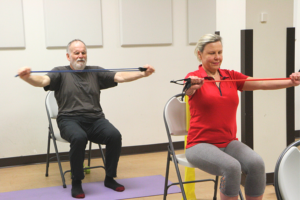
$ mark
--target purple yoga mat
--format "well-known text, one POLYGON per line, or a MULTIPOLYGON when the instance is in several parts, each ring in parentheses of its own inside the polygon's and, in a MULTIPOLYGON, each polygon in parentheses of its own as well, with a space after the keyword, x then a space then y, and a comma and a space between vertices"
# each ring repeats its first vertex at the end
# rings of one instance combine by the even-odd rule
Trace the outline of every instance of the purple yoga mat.
MULTIPOLYGON (((163 194, 164 186, 164 177, 160 175, 153 176, 149 176, 133 178, 123 179, 118 179, 117 181, 125 186, 125 191, 121 192, 117 192, 105 187, 103 182, 82 183, 84 184, 82 186, 85 193, 85 200, 117 200, 150 196, 161 195, 163 194)), ((66 189, 61 186, 24 190, 10 192, 0 193, 0 200, 64 200, 75 200, 71 196, 71 186, 68 185, 66 189)), ((168 191, 169 194, 173 193, 177 193, 181 192, 178 186, 171 186, 168 191)))

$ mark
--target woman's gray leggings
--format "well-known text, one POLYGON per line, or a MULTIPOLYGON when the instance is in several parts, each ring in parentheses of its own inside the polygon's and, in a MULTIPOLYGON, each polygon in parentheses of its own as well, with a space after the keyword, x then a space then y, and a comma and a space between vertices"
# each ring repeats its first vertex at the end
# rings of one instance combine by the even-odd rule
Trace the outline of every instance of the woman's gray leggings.
POLYGON ((266 182, 264 162, 260 156, 250 148, 244 144, 236 140, 234 140, 228 144, 226 148, 219 148, 211 144, 205 143, 201 143, 187 149, 186 150, 186 156, 188 161, 202 170, 208 173, 215 175, 222 176, 220 185, 220 189, 223 194, 230 197, 237 196, 239 192, 241 180, 241 172, 243 172, 247 175, 245 183, 245 194, 252 197, 256 197, 261 195, 264 193, 266 182))

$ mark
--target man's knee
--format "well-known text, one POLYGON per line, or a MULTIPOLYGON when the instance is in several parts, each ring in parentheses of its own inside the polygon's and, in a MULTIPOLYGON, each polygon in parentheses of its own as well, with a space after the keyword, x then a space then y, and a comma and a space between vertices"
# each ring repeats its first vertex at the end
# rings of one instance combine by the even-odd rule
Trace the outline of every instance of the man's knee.
POLYGON ((109 136, 111 141, 116 142, 121 142, 122 138, 122 136, 120 132, 116 129, 115 129, 112 131, 111 132, 109 136))
POLYGON ((79 134, 74 134, 71 139, 71 145, 73 146, 80 147, 84 147, 84 149, 88 141, 88 139, 85 135, 79 134))

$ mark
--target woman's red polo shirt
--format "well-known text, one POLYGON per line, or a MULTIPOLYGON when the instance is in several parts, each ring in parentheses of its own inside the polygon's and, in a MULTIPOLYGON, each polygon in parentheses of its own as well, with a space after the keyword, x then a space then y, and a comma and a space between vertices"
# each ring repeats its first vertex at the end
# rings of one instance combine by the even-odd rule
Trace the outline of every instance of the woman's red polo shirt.
MULTIPOLYGON (((237 140, 236 135, 237 130, 236 119, 236 114, 239 101, 237 90, 242 91, 244 81, 240 82, 220 82, 219 89, 216 83, 205 82, 202 87, 197 90, 193 95, 189 97, 190 112, 191 116, 190 123, 190 128, 188 132, 187 143, 186 149, 200 143, 209 143, 221 148, 225 147, 233 140, 237 140)), ((249 77, 241 73, 231 70, 219 69, 219 72, 221 80, 236 79, 246 79, 249 77)), ((194 76, 201 77, 201 78, 214 80, 212 77, 208 77, 201 64, 198 70, 190 73, 185 77, 194 76)))

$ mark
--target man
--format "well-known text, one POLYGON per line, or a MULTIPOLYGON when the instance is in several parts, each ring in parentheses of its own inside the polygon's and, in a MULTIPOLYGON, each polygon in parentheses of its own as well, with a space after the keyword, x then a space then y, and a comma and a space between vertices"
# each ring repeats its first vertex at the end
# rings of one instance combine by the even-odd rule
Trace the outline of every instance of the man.
MULTIPOLYGON (((96 72, 56 73, 49 73, 43 76, 32 75, 30 67, 22 67, 18 72, 20 78, 32 85, 38 87, 44 87, 45 90, 55 91, 55 97, 58 103, 59 111, 57 121, 61 136, 66 140, 70 142, 70 161, 72 176, 72 188, 71 193, 74 198, 84 198, 85 196, 81 185, 81 181, 84 177, 83 166, 86 145, 89 140, 95 143, 102 144, 106 144, 106 176, 104 182, 105 186, 119 192, 124 191, 125 187, 114 180, 116 176, 117 169, 121 148, 121 135, 117 129, 106 119, 100 105, 100 90, 116 86, 119 83, 133 81, 151 75, 155 70, 151 65, 144 65, 147 71, 141 72, 110 72, 106 71, 96 72)), ((87 58, 87 51, 86 46, 83 41, 76 39, 68 44, 66 57, 70 62, 70 66, 55 67, 54 71, 65 70, 101 69, 100 67, 92 66, 86 66, 87 58)))

